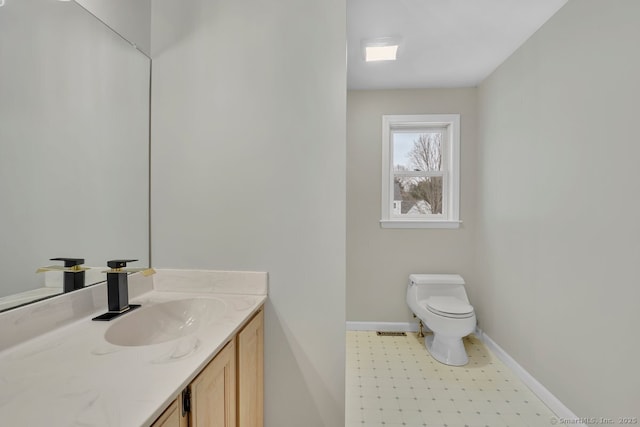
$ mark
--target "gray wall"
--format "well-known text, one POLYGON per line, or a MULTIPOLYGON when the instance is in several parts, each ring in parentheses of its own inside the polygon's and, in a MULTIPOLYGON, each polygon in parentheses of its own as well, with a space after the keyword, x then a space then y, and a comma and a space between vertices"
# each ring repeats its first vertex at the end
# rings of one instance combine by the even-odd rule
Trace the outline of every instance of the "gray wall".
POLYGON ((145 54, 149 55, 151 47, 151 0, 74 0, 92 13, 131 43, 135 44, 145 54))
POLYGON ((638 134, 637 129, 640 93, 639 6, 638 0, 572 0, 479 87, 480 126, 479 151, 480 172, 478 262, 479 299, 475 302, 482 328, 537 379, 579 416, 639 416, 640 382, 637 366, 640 343, 633 334, 640 325, 638 263, 640 252, 640 179, 638 134))
POLYGON ((408 275, 412 273, 459 273, 468 281, 468 292, 473 303, 478 292, 473 273, 476 192, 476 88, 460 89, 349 91, 347 108, 347 321, 376 321, 399 322, 413 321, 405 300, 408 275), (461 194, 460 213, 463 223, 460 229, 380 229, 382 114, 434 114, 459 113, 461 117, 461 194))
POLYGON ((152 260, 155 267, 255 270, 269 272, 269 298, 266 309, 265 364, 265 413, 267 427, 343 426, 344 420, 345 222, 345 124, 346 76, 345 53, 345 1, 279 0, 258 1, 213 0, 154 0, 152 7, 153 90, 152 123, 152 260))

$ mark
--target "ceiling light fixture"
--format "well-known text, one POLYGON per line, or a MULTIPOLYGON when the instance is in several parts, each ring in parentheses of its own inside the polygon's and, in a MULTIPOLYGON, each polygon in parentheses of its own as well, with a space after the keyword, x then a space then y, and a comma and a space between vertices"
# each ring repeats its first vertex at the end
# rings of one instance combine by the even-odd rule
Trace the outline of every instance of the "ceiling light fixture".
POLYGON ((363 40, 362 43, 364 58, 366 62, 379 61, 393 61, 397 59, 397 53, 399 46, 399 38, 395 37, 387 37, 383 38, 373 39, 367 40, 363 40))

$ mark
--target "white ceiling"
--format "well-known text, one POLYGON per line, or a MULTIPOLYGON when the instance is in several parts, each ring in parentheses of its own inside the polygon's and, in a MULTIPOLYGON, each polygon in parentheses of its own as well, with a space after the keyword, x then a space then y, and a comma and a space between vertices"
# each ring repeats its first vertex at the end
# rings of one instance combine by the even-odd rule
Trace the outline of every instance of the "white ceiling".
POLYGON ((348 85, 348 89, 371 89, 461 87, 476 86, 493 71, 554 14, 565 4, 568 0, 347 0, 348 85), (401 37, 397 61, 364 62, 361 45, 362 40, 383 37, 401 37))

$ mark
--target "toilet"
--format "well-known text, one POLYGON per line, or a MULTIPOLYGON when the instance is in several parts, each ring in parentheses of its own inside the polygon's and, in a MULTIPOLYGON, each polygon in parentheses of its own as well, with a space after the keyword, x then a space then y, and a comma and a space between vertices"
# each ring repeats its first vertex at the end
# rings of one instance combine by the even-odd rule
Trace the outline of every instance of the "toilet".
POLYGON ((476 318, 473 306, 469 302, 464 285, 464 280, 460 275, 440 274, 410 274, 407 290, 407 304, 411 310, 433 334, 425 337, 425 345, 430 354, 438 361, 446 365, 461 366, 468 363, 468 358, 463 344, 462 338, 473 332, 476 326, 476 318))

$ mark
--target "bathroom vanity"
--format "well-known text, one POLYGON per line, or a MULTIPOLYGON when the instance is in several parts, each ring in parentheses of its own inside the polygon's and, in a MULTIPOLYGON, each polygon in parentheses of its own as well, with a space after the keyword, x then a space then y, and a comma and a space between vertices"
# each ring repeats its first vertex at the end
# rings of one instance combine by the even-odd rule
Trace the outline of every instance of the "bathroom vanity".
POLYGON ((107 308, 106 286, 101 284, 0 314, 0 420, 8 425, 90 426, 261 426, 263 415, 262 393, 263 385, 263 308, 267 293, 267 273, 170 270, 158 270, 156 275, 146 277, 136 274, 129 277, 130 301, 143 306, 110 322, 95 322, 90 319, 107 308))
POLYGON ((155 427, 220 426, 229 427, 233 426, 254 427, 262 426, 263 414, 263 310, 261 309, 243 327, 239 333, 221 349, 210 363, 204 368, 184 391, 178 396, 151 426, 155 427))

